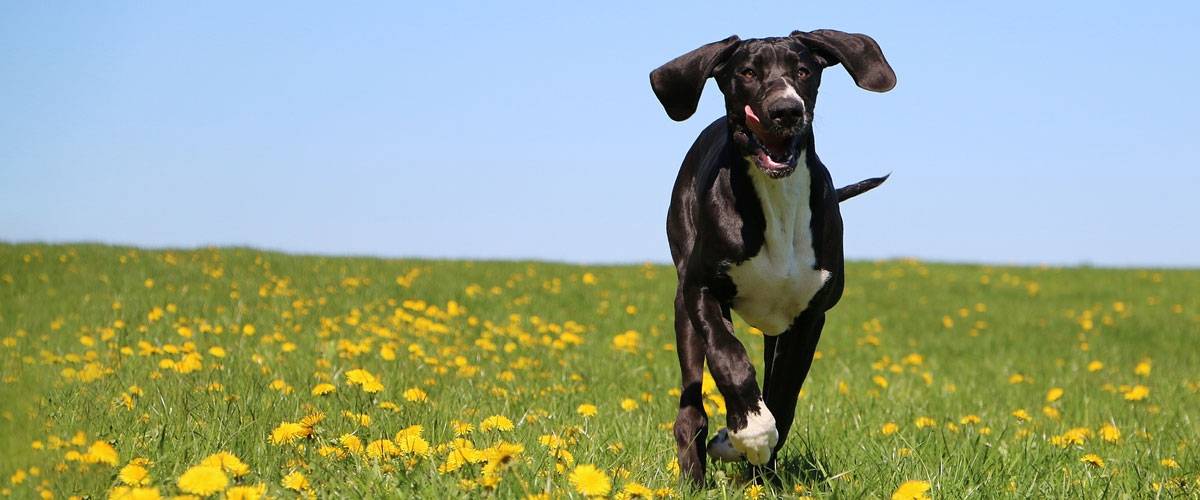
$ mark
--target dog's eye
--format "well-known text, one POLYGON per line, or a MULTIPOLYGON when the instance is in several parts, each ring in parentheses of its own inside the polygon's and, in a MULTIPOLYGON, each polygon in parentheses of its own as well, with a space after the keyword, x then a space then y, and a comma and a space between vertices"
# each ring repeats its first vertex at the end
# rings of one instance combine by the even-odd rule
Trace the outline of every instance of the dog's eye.
POLYGON ((744 68, 739 71, 739 75, 745 78, 750 79, 756 77, 756 72, 751 68, 744 68))
POLYGON ((810 70, 806 68, 802 67, 797 71, 797 77, 801 79, 807 79, 810 75, 810 70))

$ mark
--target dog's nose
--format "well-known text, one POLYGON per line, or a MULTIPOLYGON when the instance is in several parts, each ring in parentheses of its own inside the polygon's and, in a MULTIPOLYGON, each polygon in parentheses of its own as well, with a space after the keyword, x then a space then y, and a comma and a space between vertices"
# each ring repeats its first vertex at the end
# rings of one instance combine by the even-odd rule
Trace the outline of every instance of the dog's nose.
POLYGON ((767 110, 771 120, 777 126, 785 128, 790 128, 800 123, 803 119, 804 107, 801 101, 793 99, 782 99, 772 104, 767 110))

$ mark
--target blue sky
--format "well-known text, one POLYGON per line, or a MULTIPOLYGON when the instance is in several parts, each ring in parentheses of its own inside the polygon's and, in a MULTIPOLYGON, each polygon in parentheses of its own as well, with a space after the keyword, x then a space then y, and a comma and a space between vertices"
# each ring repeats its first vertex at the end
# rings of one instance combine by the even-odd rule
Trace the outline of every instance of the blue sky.
POLYGON ((299 252, 478 258, 532 258, 590 262, 668 261, 664 216, 678 165, 697 132, 723 111, 720 93, 710 83, 695 118, 679 124, 667 119, 649 88, 647 72, 683 52, 734 33, 746 38, 783 35, 794 29, 832 28, 870 34, 878 40, 899 76, 896 90, 882 95, 858 90, 839 67, 826 70, 815 121, 818 150, 839 185, 891 171, 894 177, 883 187, 843 205, 847 256, 859 258, 913 257, 970 262, 1200 266, 1200 150, 1196 138, 1200 5, 1193 2, 843 2, 822 6, 793 1, 752 3, 526 3, 394 2, 377 4, 249 3, 6 2, 0 10, 0 241, 98 241, 152 246, 245 245, 299 252))

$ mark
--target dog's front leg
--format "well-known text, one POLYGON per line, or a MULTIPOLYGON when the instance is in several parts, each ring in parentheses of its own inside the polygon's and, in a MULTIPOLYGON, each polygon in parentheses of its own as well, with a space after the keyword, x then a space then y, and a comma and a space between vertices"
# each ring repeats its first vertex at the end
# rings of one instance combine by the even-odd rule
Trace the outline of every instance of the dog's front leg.
POLYGON ((788 330, 781 335, 769 339, 769 347, 765 352, 764 398, 767 406, 775 417, 779 438, 772 456, 772 461, 787 438, 793 423, 799 392, 811 366, 824 323, 825 313, 809 310, 802 313, 788 330))
POLYGON ((763 402, 755 376, 754 368, 743 345, 733 334, 733 328, 728 305, 722 303, 704 287, 685 294, 685 301, 696 327, 706 338, 706 357, 714 380, 726 403, 728 428, 720 431, 708 445, 709 454, 721 460, 738 460, 743 457, 755 465, 765 464, 770 458, 778 437, 774 418, 763 402))
POLYGON ((684 287, 681 283, 676 295, 675 306, 676 351, 678 355, 681 371, 681 392, 677 417, 674 426, 674 432, 681 475, 697 486, 703 486, 706 464, 704 444, 708 434, 708 420, 703 404, 702 388, 706 339, 697 329, 685 297, 684 287))

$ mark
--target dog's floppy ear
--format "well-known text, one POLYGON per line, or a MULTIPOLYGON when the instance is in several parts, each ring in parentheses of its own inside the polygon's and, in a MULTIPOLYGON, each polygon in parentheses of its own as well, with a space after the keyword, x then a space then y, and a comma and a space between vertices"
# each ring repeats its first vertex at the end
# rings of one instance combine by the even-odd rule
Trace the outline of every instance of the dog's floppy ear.
POLYGON ((678 121, 685 120, 695 113, 706 79, 714 75, 715 70, 733 51, 741 40, 735 35, 723 40, 707 44, 674 59, 661 66, 650 73, 651 84, 654 92, 671 119, 678 121))
POLYGON ((810 32, 794 31, 791 36, 799 39, 812 51, 824 60, 826 67, 841 63, 859 87, 876 92, 885 92, 890 90, 896 85, 896 76, 875 40, 866 35, 825 29, 810 32))

